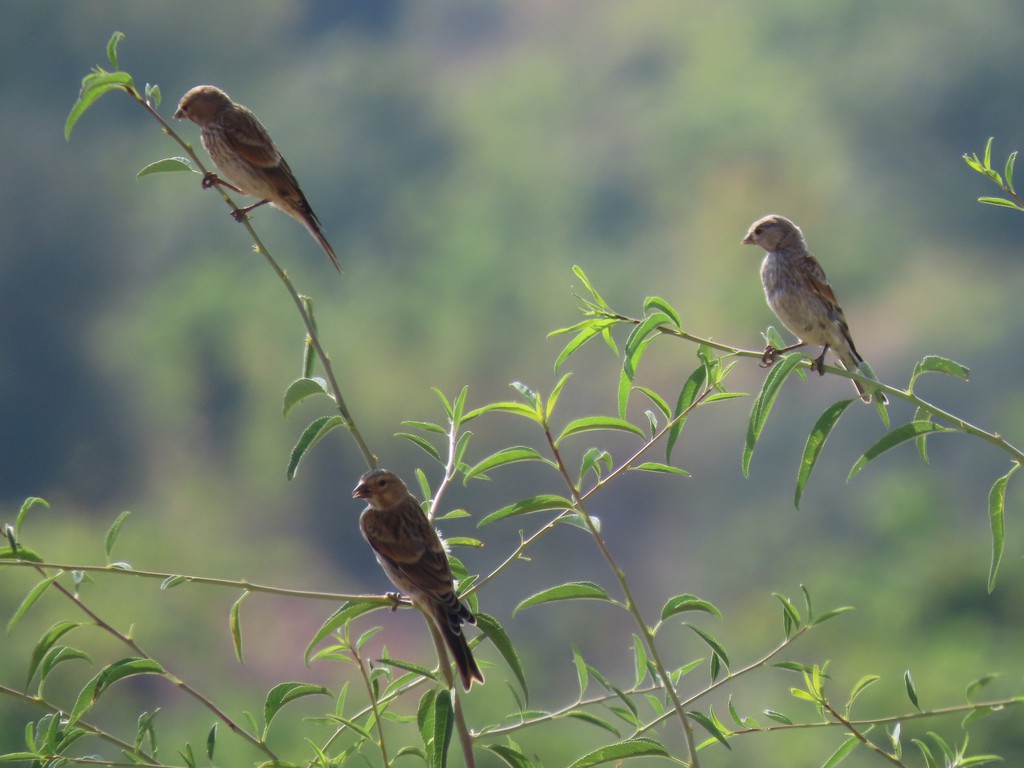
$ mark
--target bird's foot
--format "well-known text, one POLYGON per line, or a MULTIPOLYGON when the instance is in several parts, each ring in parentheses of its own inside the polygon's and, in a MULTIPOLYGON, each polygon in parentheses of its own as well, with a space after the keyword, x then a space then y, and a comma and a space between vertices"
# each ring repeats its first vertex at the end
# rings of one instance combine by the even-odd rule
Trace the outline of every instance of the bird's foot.
POLYGON ((217 174, 211 171, 206 173, 203 177, 201 184, 202 189, 209 189, 217 185, 222 183, 222 181, 217 175, 217 174))
POLYGON ((236 209, 231 211, 231 215, 237 223, 241 223, 247 218, 247 214, 249 209, 236 209))
POLYGON ((776 361, 776 357, 779 351, 772 344, 767 345, 761 358, 760 367, 765 368, 771 367, 776 361))
POLYGON ((814 359, 810 365, 810 369, 817 372, 819 376, 823 376, 825 372, 824 369, 824 363, 825 355, 829 348, 829 345, 825 345, 820 356, 814 359))
POLYGON ((401 604, 401 600, 402 596, 399 592, 386 592, 386 597, 392 601, 392 605, 390 609, 392 612, 396 611, 401 604))

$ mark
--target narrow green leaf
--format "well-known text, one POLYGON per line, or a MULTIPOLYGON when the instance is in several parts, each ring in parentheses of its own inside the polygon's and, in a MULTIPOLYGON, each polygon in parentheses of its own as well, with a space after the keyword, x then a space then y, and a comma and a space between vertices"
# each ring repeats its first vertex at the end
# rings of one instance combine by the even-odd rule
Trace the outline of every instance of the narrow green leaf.
POLYGON ((855 701, 863 691, 880 680, 880 676, 875 674, 870 674, 862 677, 853 687, 845 706, 845 711, 848 716, 855 701))
POLYGON ((589 682, 589 677, 586 664, 577 646, 573 642, 572 647, 574 664, 577 670, 580 693, 580 700, 584 696, 589 682))
MULTIPOLYGON (((676 407, 672 415, 675 419, 686 412, 693 404, 703 391, 707 380, 707 368, 702 365, 693 371, 684 384, 677 399, 676 407)), ((671 463, 671 455, 680 433, 689 416, 681 416, 669 430, 666 443, 666 463, 671 463)))
POLYGON ((483 748, 491 752, 497 756, 507 765, 511 768, 533 768, 533 764, 528 760, 516 746, 505 744, 483 744, 483 748))
POLYGON ((648 337, 660 326, 670 322, 670 318, 662 312, 657 312, 652 315, 646 317, 632 330, 625 345, 623 367, 630 379, 634 378, 641 359, 650 341, 657 336, 648 337))
POLYGON ((556 448, 566 437, 588 431, 599 430, 613 430, 629 432, 643 438, 645 437, 643 430, 625 419, 603 416, 593 416, 580 418, 572 421, 565 427, 555 442, 556 448))
POLYGON ((792 627, 800 628, 801 624, 801 618, 796 608, 793 604, 790 599, 778 593, 772 593, 779 601, 783 608, 784 613, 785 633, 788 638, 792 627))
POLYGON ((632 379, 624 366, 620 371, 617 390, 617 411, 619 418, 625 419, 627 414, 628 408, 629 397, 632 391, 632 379))
POLYGON ((921 435, 933 433, 943 433, 959 431, 954 429, 940 426, 930 421, 912 421, 888 433, 865 452, 853 466, 848 476, 848 481, 861 471, 866 464, 883 453, 909 440, 915 439, 921 435))
POLYGON ((525 671, 512 640, 498 620, 488 614, 477 612, 476 617, 477 626, 496 648, 513 673, 520 686, 525 700, 529 701, 529 693, 525 671))
POLYGON ((323 639, 336 630, 344 626, 353 619, 368 612, 382 608, 384 604, 378 602, 362 601, 350 601, 345 603, 323 623, 307 647, 303 658, 308 667, 311 655, 314 649, 323 639))
POLYGON ((450 692, 446 690, 440 690, 434 700, 434 707, 433 728, 431 749, 427 754, 433 759, 427 764, 432 768, 445 768, 454 724, 454 716, 450 692))
POLYGON ((402 432, 397 432, 394 436, 406 439, 418 446, 436 461, 441 464, 445 464, 437 448, 426 439, 419 435, 402 432))
POLYGON ((576 351, 593 338, 600 335, 602 331, 609 327, 610 323, 606 321, 598 323, 588 323, 563 349, 556 359, 554 366, 554 372, 557 374, 567 359, 576 351))
POLYGON ((983 158, 983 167, 987 169, 991 168, 991 148, 993 143, 994 137, 990 137, 987 141, 984 149, 983 158))
POLYGON ((450 420, 453 427, 456 433, 460 430, 461 424, 463 420, 466 399, 468 395, 468 386, 464 385, 455 399, 451 409, 450 420))
POLYGON ((206 750, 208 758, 212 761, 214 754, 216 741, 217 727, 217 723, 215 722, 208 733, 206 744, 206 750))
POLYGON ((242 637, 239 614, 242 601, 251 593, 247 589, 233 604, 230 610, 229 625, 237 660, 241 663, 244 663, 242 647, 242 637))
POLYGON ((696 625, 684 621, 683 625, 688 627, 704 640, 712 650, 716 654, 721 657, 722 661, 728 666, 730 665, 728 654, 718 641, 709 633, 696 625))
POLYGON ((815 423, 806 441, 798 472, 794 502, 795 507, 799 508, 801 497, 815 465, 830 434, 841 416, 854 400, 850 399, 840 401, 828 407, 821 415, 815 423))
POLYGON ((63 662, 75 660, 83 660, 91 664, 92 660, 90 656, 84 652, 77 649, 66 646, 54 646, 45 654, 40 665, 40 688, 54 668, 63 662))
POLYGON ((510 517, 542 511, 572 509, 572 502, 565 498, 557 495, 545 494, 524 499, 516 502, 486 516, 478 523, 478 527, 482 527, 491 523, 510 517))
POLYGON ((713 736, 713 737, 727 748, 731 750, 731 745, 727 743, 726 735, 717 719, 713 719, 700 711, 686 711, 687 716, 698 723, 713 736))
POLYGON ((107 53, 108 59, 112 66, 115 70, 119 69, 117 53, 117 48, 120 43, 125 37, 124 33, 117 31, 115 31, 109 40, 107 46, 107 53))
POLYGON ((840 764, 857 746, 860 743, 857 737, 853 735, 848 735, 840 746, 829 758, 822 766, 822 768, 834 768, 840 764))
POLYGON ((1019 468, 1020 464, 1014 464, 1007 474, 996 480, 990 491, 988 501, 990 524, 992 535, 992 552, 988 585, 989 594, 995 589, 996 579, 1003 554, 1005 539, 1004 518, 1006 489, 1009 478, 1019 468))
POLYGON ((844 613, 855 610, 852 606, 844 606, 826 612, 817 618, 812 622, 812 626, 816 626, 844 613))
POLYGON ((0 560, 10 560, 42 563, 43 559, 38 553, 18 543, 16 550, 9 547, 0 549, 0 560))
POLYGON ((596 290, 591 284, 582 269, 577 265, 573 265, 572 270, 573 274, 582 282, 584 286, 590 293, 595 304, 606 309, 611 309, 596 290))
POLYGON ((634 388, 647 397, 659 410, 666 420, 671 419, 671 411, 667 402, 657 393, 646 387, 638 386, 634 388))
POLYGON ((1014 150, 1008 157, 1005 165, 1004 172, 1006 186, 1009 190, 1013 191, 1013 182, 1014 166, 1018 151, 1014 150))
POLYGON ((770 368, 761 391, 755 400, 752 407, 742 461, 743 476, 749 476, 749 469, 752 456, 755 446, 783 383, 792 371, 804 361, 804 356, 800 354, 788 354, 778 361, 770 368))
POLYGON ((658 742, 652 739, 644 737, 637 737, 601 747, 579 758, 571 764, 568 768, 585 768, 611 762, 617 763, 630 758, 649 756, 670 757, 668 751, 658 742))
POLYGON ((708 613, 716 616, 722 618, 720 611, 710 602, 703 600, 692 594, 687 593, 676 596, 668 600, 664 606, 661 613, 661 620, 663 621, 677 614, 690 611, 699 611, 708 613))
POLYGON ((143 674, 150 674, 163 675, 164 671, 160 664, 150 659, 129 657, 113 663, 104 668, 91 680, 87 683, 80 693, 69 716, 68 726, 75 724, 104 692, 115 682, 126 677, 143 674))
POLYGON ((160 589, 162 591, 173 588, 183 583, 190 581, 188 577, 181 575, 174 575, 168 577, 161 582, 160 589))
POLYGON ((514 446, 502 449, 481 461, 466 471, 465 476, 465 482, 475 476, 501 466, 522 461, 540 461, 557 468, 555 464, 541 455, 536 449, 526 446, 514 446))
POLYGON ((319 685, 297 682, 285 682, 277 685, 268 693, 264 708, 264 717, 266 726, 269 726, 276 714, 287 704, 302 697, 313 695, 321 695, 334 696, 328 689, 319 685))
POLYGON ((36 506, 40 506, 48 509, 50 506, 46 500, 38 497, 27 497, 20 507, 16 520, 14 529, 16 535, 20 535, 21 526, 28 512, 36 506))
POLYGON ((998 673, 990 673, 983 676, 972 681, 966 686, 965 693, 965 697, 970 703, 977 692, 1000 676, 998 673))
POLYGON ((503 401, 485 405, 473 410, 464 416, 463 421, 468 421, 481 415, 494 411, 508 413, 524 417, 536 423, 541 423, 541 419, 536 410, 522 403, 513 401, 503 401))
POLYGON ((28 593, 14 613, 8 623, 6 629, 8 635, 14 627, 27 612, 50 586, 64 571, 59 571, 36 584, 28 593))
POLYGON ((977 202, 995 206, 1012 208, 1014 209, 1018 209, 1018 205, 1012 201, 1003 198, 989 197, 979 197, 977 202))
POLYGON ((788 725, 792 725, 793 721, 787 716, 775 710, 766 709, 762 711, 767 717, 777 722, 788 725))
POLYGON ((929 355, 916 364, 908 388, 913 393, 917 378, 926 373, 940 373, 965 380, 969 379, 969 369, 961 364, 947 358, 933 355, 929 355))
POLYGON ((920 711, 920 706, 919 706, 917 693, 909 669, 904 672, 904 681, 907 694, 912 704, 920 711))
MULTIPOLYGON (((920 435, 916 440, 918 451, 924 463, 929 463, 927 448, 927 435, 920 435)), ((917 407, 913 419, 915 421, 932 421, 932 414, 923 407, 917 407)))
POLYGON ((431 670, 424 666, 416 663, 391 657, 383 658, 376 660, 379 664, 413 673, 415 675, 435 682, 438 678, 431 670))
POLYGON ((645 462, 628 468, 631 471, 644 471, 679 475, 689 477, 690 473, 688 471, 669 465, 657 462, 645 462))
POLYGON ((319 395, 324 395, 331 397, 327 383, 324 379, 317 377, 302 377, 294 381, 288 386, 283 399, 283 416, 287 417, 292 408, 309 397, 319 395))
POLYGON ((187 158, 183 157, 170 157, 148 164, 138 171, 136 177, 138 179, 149 175, 174 172, 194 172, 195 170, 187 158))
POLYGON ((671 304, 662 298, 655 296, 650 296, 645 299, 643 305, 644 314, 651 314, 652 310, 661 312, 668 316, 677 328, 681 328, 681 318, 679 314, 671 304))
POLYGON ((634 670, 635 674, 634 688, 638 688, 647 676, 647 670, 648 660, 643 640, 639 636, 633 633, 634 670))
POLYGON ((109 73, 97 68, 94 72, 86 76, 83 80, 81 91, 66 120, 64 133, 65 139, 69 140, 73 128, 84 113, 104 94, 115 89, 129 91, 133 89, 133 79, 128 73, 122 72, 109 73))
POLYGON ((546 419, 550 420, 563 388, 573 373, 570 372, 562 376, 557 383, 548 398, 546 409, 546 419))
POLYGON ((130 514, 130 511, 123 511, 117 518, 108 530, 105 536, 104 543, 105 553, 109 563, 113 548, 117 538, 125 521, 130 514))
POLYGON ((343 416, 326 416, 317 419, 308 426, 293 449, 291 454, 286 473, 286 477, 290 480, 294 478, 300 463, 308 451, 328 433, 333 429, 344 423, 343 416))
POLYGON ((558 717, 567 717, 580 720, 598 727, 611 733, 618 738, 621 738, 621 732, 611 723, 588 712, 583 710, 574 710, 565 713, 558 717))
POLYGON ((82 622, 60 621, 49 628, 35 645, 30 660, 26 682, 26 690, 37 670, 43 658, 59 639, 68 632, 82 625, 82 622))
POLYGON ((513 611, 513 615, 526 608, 555 601, 577 599, 594 599, 617 604, 603 588, 593 582, 585 581, 567 583, 541 591, 522 601, 513 611))

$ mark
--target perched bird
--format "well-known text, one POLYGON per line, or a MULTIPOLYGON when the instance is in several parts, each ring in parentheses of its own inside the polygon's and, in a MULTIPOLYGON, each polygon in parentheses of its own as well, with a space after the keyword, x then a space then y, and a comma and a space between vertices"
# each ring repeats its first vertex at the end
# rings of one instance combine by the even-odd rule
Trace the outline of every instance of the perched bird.
MULTIPOLYGON (((863 361, 854 344, 846 319, 821 266, 808 250, 801 229, 781 215, 768 215, 754 222, 741 243, 762 247, 767 253, 761 267, 761 276, 768 305, 784 325, 799 338, 798 343, 780 350, 768 345, 762 363, 767 367, 773 363, 776 355, 809 344, 824 345, 821 353, 811 367, 823 375, 824 355, 830 347, 846 370, 854 372, 863 361)), ((854 384, 863 402, 871 402, 871 395, 855 380, 854 384)), ((888 402, 883 392, 875 394, 881 403, 888 402)))
POLYGON ((270 203, 294 218, 305 227, 326 253, 335 267, 340 273, 340 264, 331 246, 323 235, 319 222, 289 166, 276 147, 266 129, 249 109, 233 102, 223 90, 211 85, 200 85, 189 90, 182 98, 174 115, 176 119, 188 118, 201 127, 201 142, 226 180, 209 173, 203 180, 204 189, 220 183, 240 193, 261 199, 257 203, 234 213, 236 220, 241 221, 247 213, 259 206, 270 203))
POLYGON ((417 501, 400 478, 389 470, 377 469, 364 473, 353 492, 353 497, 367 500, 368 505, 360 515, 360 529, 363 536, 373 549, 378 561, 393 584, 410 598, 437 626, 453 657, 464 688, 469 690, 474 680, 483 683, 484 677, 477 665, 462 631, 463 623, 476 624, 476 619, 467 606, 458 599, 450 566, 442 542, 417 501))

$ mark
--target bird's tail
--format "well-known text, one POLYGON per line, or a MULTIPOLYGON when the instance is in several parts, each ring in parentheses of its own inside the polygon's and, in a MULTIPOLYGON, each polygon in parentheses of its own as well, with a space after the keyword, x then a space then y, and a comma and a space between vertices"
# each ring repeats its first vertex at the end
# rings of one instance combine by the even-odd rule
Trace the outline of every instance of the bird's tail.
POLYGON ((476 619, 466 606, 451 592, 446 603, 437 603, 436 617, 438 626, 455 663, 464 689, 469 691, 474 681, 484 683, 484 677, 477 664, 462 630, 463 623, 476 624, 476 619))
MULTIPOLYGON (((846 349, 841 350, 839 349, 835 350, 842 365, 846 370, 853 372, 864 373, 860 366, 864 361, 850 341, 846 349)), ((886 395, 880 391, 875 392, 874 395, 866 390, 859 382, 853 380, 853 384, 861 400, 866 403, 871 403, 873 395, 880 402, 884 404, 888 402, 886 395)))
POLYGON ((303 225, 324 251, 337 271, 342 272, 339 261, 332 247, 323 234, 318 219, 306 203, 302 206, 292 206, 284 210, 303 225))

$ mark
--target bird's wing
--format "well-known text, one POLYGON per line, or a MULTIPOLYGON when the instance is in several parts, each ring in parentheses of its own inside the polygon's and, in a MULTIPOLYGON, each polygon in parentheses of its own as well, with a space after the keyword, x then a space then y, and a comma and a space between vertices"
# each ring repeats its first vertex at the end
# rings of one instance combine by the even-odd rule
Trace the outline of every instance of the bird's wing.
POLYGON ((393 568, 402 574, 420 589, 439 600, 444 601, 443 595, 453 592, 454 583, 449 564, 438 535, 420 509, 418 504, 411 496, 400 512, 388 511, 363 519, 363 532, 374 551, 393 568))
POLYGON ((274 168, 282 162, 282 158, 266 129, 251 112, 241 107, 224 113, 224 139, 235 152, 255 167, 266 169, 274 168))

